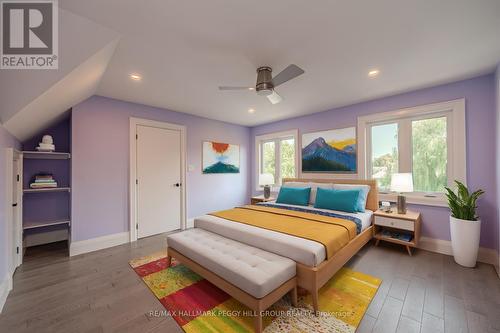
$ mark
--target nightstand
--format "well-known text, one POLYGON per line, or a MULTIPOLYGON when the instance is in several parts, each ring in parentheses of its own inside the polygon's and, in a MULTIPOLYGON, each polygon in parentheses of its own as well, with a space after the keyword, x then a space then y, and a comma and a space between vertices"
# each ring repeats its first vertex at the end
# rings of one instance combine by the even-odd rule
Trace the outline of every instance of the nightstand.
POLYGON ((379 211, 374 212, 374 226, 373 230, 376 241, 376 247, 381 240, 403 245, 405 246, 410 256, 412 255, 410 247, 411 248, 417 247, 420 236, 421 224, 421 217, 420 213, 408 210, 406 214, 399 214, 396 212, 389 213, 378 210, 379 211), (410 235, 409 241, 402 239, 391 237, 388 233, 403 235, 410 235))
POLYGON ((272 196, 267 199, 265 199, 263 195, 257 195, 259 196, 255 196, 251 197, 251 204, 253 205, 262 202, 267 202, 276 200, 276 198, 272 197, 272 196))

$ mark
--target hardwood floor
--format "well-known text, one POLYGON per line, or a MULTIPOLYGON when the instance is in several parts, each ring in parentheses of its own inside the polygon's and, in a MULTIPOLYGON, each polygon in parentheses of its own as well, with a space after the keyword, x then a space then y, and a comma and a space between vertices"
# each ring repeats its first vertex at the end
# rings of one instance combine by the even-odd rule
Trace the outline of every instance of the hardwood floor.
POLYGON ((452 257, 420 250, 416 250, 413 256, 409 257, 403 248, 382 243, 379 247, 367 246, 347 264, 353 269, 379 277, 384 281, 370 305, 357 331, 358 332, 446 332, 454 333, 463 332, 481 332, 500 333, 500 281, 493 266, 479 263, 475 269, 464 268, 454 263, 452 257))
MULTIPOLYGON (((151 312, 164 310, 162 306, 127 264, 128 260, 152 253, 166 246, 164 234, 141 240, 137 242, 74 257, 68 259, 66 249, 58 245, 47 248, 33 248, 15 274, 14 285, 0 317, 0 332, 19 332, 182 332, 172 318, 152 315, 151 312)), ((410 258, 402 247, 383 244, 376 247, 369 244, 358 253, 348 264, 350 268, 382 278, 383 282, 356 332, 479 332, 500 333, 500 281, 491 265, 479 264, 476 269, 467 269, 456 265, 451 257, 419 250, 410 258)))

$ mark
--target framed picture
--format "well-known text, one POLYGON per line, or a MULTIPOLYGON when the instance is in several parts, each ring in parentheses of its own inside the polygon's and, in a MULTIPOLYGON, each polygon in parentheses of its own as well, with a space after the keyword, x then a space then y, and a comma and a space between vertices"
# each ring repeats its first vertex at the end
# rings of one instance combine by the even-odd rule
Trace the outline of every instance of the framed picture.
POLYGON ((356 151, 356 127, 350 127, 348 128, 328 130, 302 134, 302 172, 307 173, 315 173, 319 172, 324 173, 356 173, 357 168, 356 151))
POLYGON ((239 173, 240 171, 240 149, 239 145, 224 143, 209 141, 204 141, 202 149, 202 171, 204 174, 239 173))

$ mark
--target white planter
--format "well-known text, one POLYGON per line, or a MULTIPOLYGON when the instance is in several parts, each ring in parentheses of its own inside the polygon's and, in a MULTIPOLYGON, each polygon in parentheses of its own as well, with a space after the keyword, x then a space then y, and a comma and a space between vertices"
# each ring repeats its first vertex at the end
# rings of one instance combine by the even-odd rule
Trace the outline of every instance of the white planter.
POLYGON ((452 248, 455 262, 466 267, 474 267, 476 264, 479 246, 480 234, 481 220, 473 221, 458 219, 450 216, 450 227, 452 248))

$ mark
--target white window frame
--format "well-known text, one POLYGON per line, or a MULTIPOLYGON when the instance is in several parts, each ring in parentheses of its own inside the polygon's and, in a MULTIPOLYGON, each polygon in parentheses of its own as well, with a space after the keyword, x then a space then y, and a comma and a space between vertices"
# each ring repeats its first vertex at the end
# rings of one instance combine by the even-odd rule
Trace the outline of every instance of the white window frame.
POLYGON ((298 133, 298 129, 284 131, 255 136, 255 187, 256 191, 261 191, 262 189, 259 185, 259 177, 261 173, 262 167, 262 151, 261 147, 263 143, 268 142, 274 141, 276 146, 275 155, 275 160, 276 174, 275 185, 273 186, 273 190, 278 189, 281 185, 281 170, 280 165, 281 163, 280 158, 281 160, 280 146, 279 141, 285 139, 294 139, 295 168, 295 172, 294 177, 297 178, 299 165, 299 150, 298 133))
MULTIPOLYGON (((450 101, 425 105, 358 117, 357 131, 358 135, 358 167, 359 177, 363 179, 369 179, 371 175, 371 126, 398 122, 398 136, 398 172, 412 172, 412 145, 411 128, 413 120, 447 116, 447 170, 448 186, 453 186, 455 179, 467 184, 466 141, 465 106, 465 98, 450 101), (408 147, 408 149, 401 149, 401 147, 408 147)), ((406 194, 408 203, 438 206, 447 206, 446 196, 441 193, 428 194, 420 192, 406 194)), ((378 195, 380 200, 396 201, 396 193, 386 193, 382 192, 378 195)))

